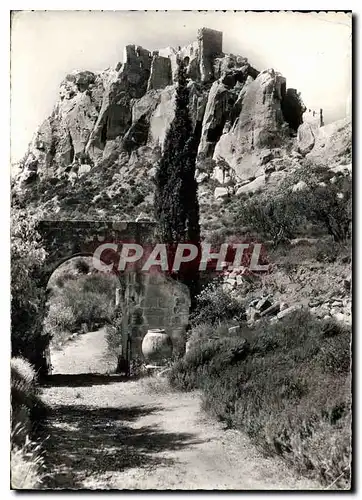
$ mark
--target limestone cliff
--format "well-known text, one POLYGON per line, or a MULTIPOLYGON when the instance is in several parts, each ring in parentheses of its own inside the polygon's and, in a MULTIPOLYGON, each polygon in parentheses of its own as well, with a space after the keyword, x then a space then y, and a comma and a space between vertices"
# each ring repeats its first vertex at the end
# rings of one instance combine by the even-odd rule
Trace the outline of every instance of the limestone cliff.
MULTIPOLYGON (((252 66, 244 55, 225 54, 222 49, 222 32, 203 28, 198 31, 197 40, 184 47, 161 49, 151 52, 137 45, 125 46, 122 62, 102 72, 75 71, 65 77, 60 86, 58 98, 51 116, 45 120, 36 133, 22 164, 22 169, 15 183, 19 187, 34 191, 34 186, 47 179, 52 186, 60 182, 73 190, 97 182, 98 192, 86 203, 93 206, 105 190, 110 198, 116 199, 122 189, 127 189, 135 183, 143 189, 143 194, 151 203, 152 181, 168 128, 173 119, 178 60, 182 59, 186 64, 190 93, 190 112, 194 126, 201 126, 201 136, 198 150, 199 156, 198 182, 206 182, 212 177, 220 184, 229 186, 231 181, 236 187, 234 192, 247 183, 278 169, 270 162, 283 163, 281 149, 292 142, 295 151, 303 155, 310 154, 318 142, 316 138, 322 117, 318 114, 317 119, 308 112, 296 90, 287 88, 286 79, 272 68, 260 72, 252 66), (205 162, 212 169, 206 173, 203 169, 205 162)), ((59 208, 59 196, 54 189, 52 206, 56 213, 59 208)), ((278 179, 278 172, 273 172, 274 184, 278 179)), ((38 195, 42 198, 42 187, 38 195)))

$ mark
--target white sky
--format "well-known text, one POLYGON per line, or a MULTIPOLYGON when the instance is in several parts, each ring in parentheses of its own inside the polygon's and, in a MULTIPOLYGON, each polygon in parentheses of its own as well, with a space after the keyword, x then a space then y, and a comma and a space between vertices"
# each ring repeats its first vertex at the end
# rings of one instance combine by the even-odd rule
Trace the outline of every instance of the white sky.
POLYGON ((210 12, 195 12, 59 11, 24 11, 14 14, 12 22, 11 68, 11 151, 12 161, 18 160, 23 156, 35 130, 50 113, 58 97, 58 88, 65 75, 75 69, 101 70, 114 65, 121 60, 124 45, 134 43, 151 50, 168 46, 185 45, 196 39, 197 28, 208 27, 223 31, 223 51, 245 56, 259 70, 272 67, 287 77, 287 86, 299 89, 306 105, 313 109, 323 108, 325 121, 329 122, 345 116, 346 102, 351 89, 351 17, 342 13, 210 12))

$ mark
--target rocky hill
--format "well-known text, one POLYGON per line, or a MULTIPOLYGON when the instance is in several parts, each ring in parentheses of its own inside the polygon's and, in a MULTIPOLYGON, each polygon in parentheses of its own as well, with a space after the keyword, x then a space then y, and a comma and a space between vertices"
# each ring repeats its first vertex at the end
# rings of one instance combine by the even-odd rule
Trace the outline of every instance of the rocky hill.
POLYGON ((14 181, 13 203, 41 212, 48 218, 96 218, 101 217, 134 218, 144 213, 152 216, 153 180, 167 130, 173 118, 178 59, 186 63, 190 94, 190 111, 194 126, 201 130, 196 171, 203 222, 206 214, 229 198, 275 188, 289 172, 299 168, 306 158, 333 168, 351 163, 351 142, 350 119, 323 127, 323 111, 308 111, 296 89, 287 88, 286 78, 271 68, 261 71, 252 67, 244 55, 224 54, 222 44, 222 33, 202 27, 196 40, 185 47, 167 48, 151 52, 139 46, 129 45, 124 48, 123 62, 102 72, 75 71, 67 75, 60 86, 58 98, 51 114, 35 134, 14 181))

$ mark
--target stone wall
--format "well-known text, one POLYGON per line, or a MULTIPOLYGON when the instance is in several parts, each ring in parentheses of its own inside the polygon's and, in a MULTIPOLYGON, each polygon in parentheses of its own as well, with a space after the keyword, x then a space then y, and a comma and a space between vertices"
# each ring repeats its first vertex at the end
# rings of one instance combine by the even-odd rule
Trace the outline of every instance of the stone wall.
POLYGON ((134 45, 127 45, 124 49, 124 53, 123 57, 124 65, 140 65, 144 68, 150 69, 151 65, 152 57, 150 51, 140 46, 134 45))
POLYGON ((161 89, 171 84, 172 84, 171 64, 171 60, 167 57, 163 57, 158 55, 154 55, 152 59, 150 77, 148 81, 147 91, 161 89))
POLYGON ((306 109, 304 113, 303 114, 303 123, 308 123, 313 129, 317 129, 322 126, 324 125, 323 115, 323 111, 322 109, 316 110, 306 109))
POLYGON ((186 327, 188 323, 190 303, 190 297, 188 289, 185 285, 170 278, 161 273, 133 273, 127 287, 127 300, 132 306, 132 312, 130 316, 130 325, 132 356, 136 356, 140 354, 142 341, 149 328, 163 328, 170 335, 173 344, 174 352, 183 354, 186 340, 186 327))

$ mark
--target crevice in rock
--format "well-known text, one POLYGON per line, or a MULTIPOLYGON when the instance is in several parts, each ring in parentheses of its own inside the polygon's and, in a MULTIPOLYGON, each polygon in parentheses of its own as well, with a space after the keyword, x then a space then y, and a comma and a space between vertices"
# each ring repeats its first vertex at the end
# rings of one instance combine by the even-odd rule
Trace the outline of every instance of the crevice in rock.
POLYGON ((104 149, 107 139, 107 119, 105 119, 103 125, 101 129, 100 135, 100 139, 99 140, 101 149, 104 149))
POLYGON ((68 136, 70 148, 69 155, 69 163, 73 163, 75 159, 75 151, 73 142, 72 137, 69 131, 68 132, 68 136))
POLYGON ((222 133, 224 125, 224 119, 223 122, 219 124, 213 128, 210 128, 207 132, 207 141, 210 142, 216 143, 219 139, 222 133))
POLYGON ((129 129, 125 135, 123 139, 123 146, 126 152, 129 154, 134 150, 141 146, 146 145, 148 139, 149 127, 149 121, 146 115, 140 117, 138 121, 133 124, 129 129))
MULTIPOLYGON (((207 158, 213 156, 216 145, 223 133, 225 125, 228 119, 230 122, 230 126, 232 126, 231 116, 233 115, 234 106, 236 102, 237 98, 237 94, 230 94, 224 104, 223 112, 218 124, 213 127, 208 129, 206 136, 207 143, 207 148, 204 152, 207 158)), ((234 114, 234 121, 236 117, 234 114)))
POLYGON ((281 110, 282 110, 284 120, 287 122, 292 131, 296 132, 298 128, 303 122, 302 116, 306 109, 304 104, 301 99, 299 94, 296 89, 292 89, 288 88, 284 93, 282 92, 281 110))

